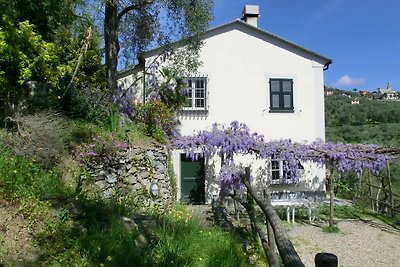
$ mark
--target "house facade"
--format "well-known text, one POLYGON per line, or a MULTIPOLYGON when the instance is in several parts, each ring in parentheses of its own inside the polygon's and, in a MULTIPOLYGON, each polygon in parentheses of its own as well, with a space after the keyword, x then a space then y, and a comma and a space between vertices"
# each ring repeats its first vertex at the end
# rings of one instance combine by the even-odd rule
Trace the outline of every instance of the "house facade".
MULTIPOLYGON (((324 80, 323 73, 332 61, 328 58, 311 51, 257 27, 258 6, 245 6, 243 14, 243 18, 208 30, 203 36, 204 44, 200 52, 201 66, 196 73, 188 75, 188 102, 178 115, 179 125, 178 129, 182 135, 191 135, 199 131, 211 128, 214 123, 228 124, 233 121, 245 123, 252 131, 264 135, 267 140, 288 139, 298 142, 308 142, 325 138, 324 107, 324 80)), ((219 158, 200 158, 196 163, 186 158, 183 151, 176 150, 171 154, 178 183, 178 198, 209 203, 218 193, 219 184, 218 177, 220 162, 219 158)), ((268 187, 269 192, 323 192, 325 188, 325 170, 307 162, 302 163, 304 170, 301 180, 295 183, 287 183, 282 176, 283 163, 272 160, 268 162, 260 161, 245 156, 237 160, 246 164, 251 164, 253 175, 258 178, 260 192, 268 187)), ((156 49, 145 54, 144 65, 151 65, 160 52, 156 49)), ((120 83, 127 87, 135 78, 128 72, 121 76, 120 83)))

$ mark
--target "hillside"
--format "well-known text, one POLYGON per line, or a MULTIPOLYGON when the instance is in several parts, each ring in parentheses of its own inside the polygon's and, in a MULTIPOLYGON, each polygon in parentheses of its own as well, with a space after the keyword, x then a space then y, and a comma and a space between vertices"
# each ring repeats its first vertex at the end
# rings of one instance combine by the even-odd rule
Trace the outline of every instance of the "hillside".
POLYGON ((392 145, 396 146, 400 145, 400 136, 397 134, 400 130, 400 101, 381 100, 370 95, 365 96, 361 96, 357 93, 353 92, 344 91, 332 88, 325 88, 325 108, 326 128, 326 137, 327 141, 337 141, 353 143, 374 143, 382 145, 392 145), (352 104, 352 100, 358 100, 360 104, 352 104), (326 94, 327 91, 331 91, 334 94, 328 95, 326 94))

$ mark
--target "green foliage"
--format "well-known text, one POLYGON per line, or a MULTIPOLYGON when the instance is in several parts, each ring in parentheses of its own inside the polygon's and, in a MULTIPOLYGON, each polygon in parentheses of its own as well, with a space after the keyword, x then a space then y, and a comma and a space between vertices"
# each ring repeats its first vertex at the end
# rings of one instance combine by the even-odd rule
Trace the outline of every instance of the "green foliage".
MULTIPOLYGON (((367 211, 365 211, 362 207, 355 205, 335 205, 334 209, 334 213, 337 218, 344 219, 357 219, 362 218, 369 215, 367 211)), ((323 205, 320 209, 320 217, 324 219, 329 216, 329 206, 327 205, 323 205)))
POLYGON ((30 80, 42 81, 54 85, 57 81, 56 66, 58 59, 55 53, 54 45, 43 40, 41 36, 34 32, 34 26, 27 21, 19 22, 17 26, 13 27, 9 21, 5 20, 4 26, 0 30, 0 65, 2 70, 2 74, 3 87, 0 93, 4 94, 7 87, 15 88, 24 84, 30 80))
POLYGON ((89 24, 85 24, 83 29, 77 34, 66 29, 62 28, 56 32, 54 44, 56 48, 56 53, 59 59, 57 67, 58 77, 57 84, 51 87, 49 91, 47 105, 54 108, 59 108, 70 117, 82 119, 100 124, 107 123, 108 118, 107 109, 108 102, 105 77, 105 72, 101 62, 100 45, 100 39, 96 32, 90 31, 93 27, 89 24), (84 51, 82 43, 87 43, 88 49, 84 51), (79 62, 79 68, 77 73, 73 74, 79 62))
POLYGON ((334 225, 335 226, 324 226, 322 229, 323 232, 328 233, 338 233, 340 232, 340 228, 338 226, 334 225))
POLYGON ((110 127, 111 132, 115 132, 117 131, 119 126, 120 118, 118 110, 118 108, 114 106, 113 107, 110 103, 109 107, 109 111, 110 127))
POLYGON ((227 234, 216 228, 203 228, 198 220, 191 218, 190 213, 185 208, 179 207, 171 212, 168 216, 163 216, 159 221, 155 233, 157 242, 150 254, 146 255, 146 262, 152 261, 155 266, 247 266, 244 253, 243 253, 237 240, 227 234))
MULTIPOLYGON (((57 1, 51 0, 34 1, 16 0, 11 1, 5 0, 0 0, 0 8, 5 15, 10 18, 14 26, 23 21, 28 21, 36 26, 39 34, 43 36, 49 42, 53 36, 55 31, 62 25, 71 25, 73 21, 77 19, 75 15, 75 8, 80 1, 81 0, 61 0, 57 1)), ((1 23, 0 27, 2 27, 1 23)))
POLYGON ((124 205, 119 204, 117 200, 104 201, 97 199, 91 200, 83 198, 82 200, 86 214, 81 223, 86 231, 77 238, 76 242, 79 246, 81 251, 85 251, 90 262, 97 266, 102 264, 105 266, 129 266, 135 263, 141 262, 141 257, 140 253, 143 248, 138 247, 136 240, 139 234, 135 229, 130 229, 124 225, 121 218, 125 216, 129 217, 130 213, 124 205))
POLYGON ((59 178, 60 172, 56 169, 46 170, 39 164, 32 160, 29 160, 15 155, 10 151, 2 147, 3 151, 0 156, 0 182, 3 186, 0 191, 9 195, 29 197, 40 197, 64 194, 70 194, 65 191, 59 178))
POLYGON ((336 180, 334 185, 335 189, 335 196, 345 199, 354 199, 356 196, 358 190, 357 189, 359 179, 355 173, 342 173, 340 179, 336 180))
POLYGON ((143 128, 143 130, 147 135, 152 137, 161 142, 165 142, 166 138, 165 134, 171 132, 175 126, 175 110, 167 105, 161 101, 157 100, 151 100, 143 104, 138 104, 137 109, 138 113, 136 119, 138 123, 140 123, 143 128))
MULTIPOLYGON (((140 53, 154 47, 167 45, 176 40, 182 39, 183 44, 188 46, 178 52, 170 54, 174 68, 179 71, 186 70, 192 71, 198 68, 199 62, 197 53, 201 45, 199 38, 204 31, 208 28, 212 15, 213 1, 207 0, 194 1, 182 0, 158 0, 144 5, 140 8, 135 9, 121 17, 120 25, 124 25, 119 30, 119 36, 121 52, 124 57, 124 66, 135 63, 140 53)), ((128 6, 135 5, 141 1, 133 0, 129 0, 119 4, 117 9, 121 10, 128 6)))
POLYGON ((182 77, 180 77, 176 71, 163 67, 160 72, 164 80, 159 87, 158 94, 162 102, 169 107, 176 111, 180 109, 184 105, 186 101, 186 97, 184 93, 184 90, 187 85, 182 77))
MULTIPOLYGON (((361 96, 355 93, 328 88, 333 91, 333 95, 327 96, 325 98, 326 132, 326 137, 327 141, 350 143, 372 143, 384 146, 400 146, 400 138, 399 134, 400 128, 400 101, 386 101, 368 96, 361 96), (360 101, 360 105, 351 105, 351 100, 356 98, 360 101)), ((367 183, 368 178, 366 173, 360 178, 352 174, 344 173, 335 188, 336 194, 340 197, 355 200, 366 207, 370 207, 369 193, 367 183)), ((400 183, 398 179, 400 172, 397 164, 393 164, 391 177, 393 185, 392 188, 395 193, 400 193, 400 183)), ((372 176, 371 179, 373 185, 377 186, 381 185, 376 178, 372 176)), ((379 179, 383 179, 386 174, 386 169, 379 174, 379 179)))
POLYGON ((103 102, 97 102, 94 98, 98 98, 92 95, 89 88, 86 90, 83 88, 77 89, 73 88, 58 96, 54 93, 50 96, 51 106, 59 108, 70 118, 83 120, 100 125, 104 125, 108 124, 107 103, 103 102))
POLYGON ((103 119, 101 110, 98 106, 99 99, 104 99, 105 73, 101 63, 100 46, 100 40, 96 33, 88 35, 86 30, 91 24, 74 16, 74 8, 78 1, 73 0, 51 1, 38 1, 27 4, 19 0, 10 2, 1 0, 0 7, 7 11, 0 19, 0 96, 3 118, 16 111, 6 107, 25 107, 29 104, 34 106, 60 108, 70 115, 77 116, 90 120, 97 118, 103 119), (66 90, 71 81, 75 69, 78 63, 78 58, 83 55, 83 59, 77 72, 72 81, 74 86, 66 90), (83 49, 82 38, 88 43, 88 49, 83 49), (40 88, 44 93, 38 95, 35 91, 40 88), (78 22, 74 27, 70 27, 73 21, 78 22))
POLYGON ((20 157, 14 157, 10 151, 0 155, 0 189, 3 195, 13 200, 29 222, 42 225, 41 231, 35 234, 35 245, 42 255, 34 262, 28 265, 45 266, 132 266, 206 266, 247 266, 240 244, 235 238, 217 228, 206 228, 198 220, 191 218, 191 213, 182 206, 175 209, 167 215, 161 215, 157 217, 150 217, 136 228, 135 224, 131 222, 123 222, 122 217, 132 217, 132 210, 128 207, 114 198, 106 201, 95 198, 87 198, 84 194, 74 197, 69 192, 64 190, 58 178, 59 173, 54 171, 42 171, 39 165, 26 160, 20 157), (83 217, 77 220, 67 205, 73 200, 74 206, 82 210, 83 217), (51 203, 41 199, 53 199, 51 203))
POLYGON ((398 134, 397 134, 400 130, 400 123, 378 123, 376 124, 370 124, 354 126, 355 125, 341 125, 326 127, 326 136, 328 140, 333 141, 343 142, 350 143, 372 143, 384 145, 400 146, 400 138, 398 134))
POLYGON ((168 154, 167 165, 167 169, 168 175, 172 189, 171 187, 171 193, 174 200, 176 200, 177 194, 177 179, 176 175, 174 171, 174 168, 172 160, 170 156, 168 154))
POLYGON ((349 125, 353 126, 366 125, 373 125, 381 123, 400 123, 400 102, 396 101, 384 101, 376 99, 371 99, 366 96, 358 96, 357 94, 330 88, 334 91, 333 95, 325 97, 325 107, 326 125, 331 127, 349 125), (360 105, 352 105, 350 101, 356 98, 360 101, 360 105))

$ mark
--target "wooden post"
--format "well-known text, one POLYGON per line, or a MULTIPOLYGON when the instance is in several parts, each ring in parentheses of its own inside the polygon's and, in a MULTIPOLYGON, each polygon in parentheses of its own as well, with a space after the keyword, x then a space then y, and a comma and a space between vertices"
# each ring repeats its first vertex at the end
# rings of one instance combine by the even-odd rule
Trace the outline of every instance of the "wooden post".
POLYGON ((376 195, 375 205, 376 207, 376 212, 378 213, 380 209, 379 203, 379 199, 381 190, 381 187, 379 187, 376 195))
POLYGON ((329 170, 330 172, 328 177, 328 181, 330 198, 330 203, 329 222, 329 226, 332 227, 333 227, 334 221, 333 222, 334 212, 334 172, 334 167, 333 162, 330 162, 329 165, 329 170))
POLYGON ((337 256, 331 253, 317 253, 315 257, 315 267, 338 267, 338 260, 337 256))
POLYGON ((389 195, 390 209, 391 210, 390 213, 392 218, 396 217, 395 216, 395 208, 393 194, 392 188, 390 168, 389 163, 387 164, 388 182, 389 195))
POLYGON ((369 170, 367 174, 368 180, 368 187, 369 195, 371 203, 371 210, 374 211, 375 211, 374 201, 373 199, 372 188, 371 177, 371 173, 369 170))

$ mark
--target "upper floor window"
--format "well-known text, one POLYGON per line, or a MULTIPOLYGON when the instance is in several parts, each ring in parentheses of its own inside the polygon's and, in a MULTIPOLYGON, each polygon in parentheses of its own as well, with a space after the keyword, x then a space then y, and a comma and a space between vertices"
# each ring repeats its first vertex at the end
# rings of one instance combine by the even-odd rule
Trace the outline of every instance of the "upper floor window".
POLYGON ((183 110, 198 110, 203 111, 207 110, 207 77, 191 77, 186 79, 187 81, 187 85, 188 85, 186 93, 186 102, 183 108, 183 110))
POLYGON ((293 112, 294 108, 293 103, 293 79, 270 79, 269 83, 270 87, 270 112, 293 112))

